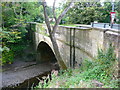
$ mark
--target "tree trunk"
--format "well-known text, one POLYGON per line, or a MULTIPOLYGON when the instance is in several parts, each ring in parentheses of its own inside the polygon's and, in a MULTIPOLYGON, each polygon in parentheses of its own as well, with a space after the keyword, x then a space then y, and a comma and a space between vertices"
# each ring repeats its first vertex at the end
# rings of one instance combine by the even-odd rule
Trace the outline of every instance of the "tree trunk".
POLYGON ((56 56, 56 58, 61 69, 62 69, 66 70, 67 68, 67 67, 62 59, 61 55, 60 54, 60 53, 57 42, 56 41, 55 35, 50 35, 50 38, 52 42, 54 51, 56 56))

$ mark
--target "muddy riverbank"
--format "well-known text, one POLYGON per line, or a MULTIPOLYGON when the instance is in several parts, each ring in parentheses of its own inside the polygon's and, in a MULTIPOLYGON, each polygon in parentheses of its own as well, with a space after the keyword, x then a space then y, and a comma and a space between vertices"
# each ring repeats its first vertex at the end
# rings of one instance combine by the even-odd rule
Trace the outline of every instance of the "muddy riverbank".
MULTIPOLYGON (((2 86, 3 90, 7 89, 8 88, 16 88, 14 89, 19 88, 30 88, 38 84, 39 82, 38 78, 42 78, 40 77, 45 76, 49 74, 50 74, 51 71, 55 69, 59 69, 57 68, 59 67, 53 64, 55 63, 47 62, 40 64, 36 64, 35 62, 31 62, 24 65, 21 65, 21 66, 12 68, 2 72, 2 86)), ((20 65, 20 62, 19 63, 20 65)))

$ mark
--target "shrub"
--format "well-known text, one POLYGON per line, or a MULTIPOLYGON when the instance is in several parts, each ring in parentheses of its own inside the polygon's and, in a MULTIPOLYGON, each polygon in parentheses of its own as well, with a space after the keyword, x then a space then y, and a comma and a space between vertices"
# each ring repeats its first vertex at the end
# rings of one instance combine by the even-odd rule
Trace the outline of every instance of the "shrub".
POLYGON ((100 64, 108 65, 112 64, 113 61, 117 60, 117 59, 114 52, 114 48, 111 43, 109 47, 106 51, 101 50, 103 49, 98 49, 98 51, 97 62, 100 64))
POLYGON ((10 64, 13 63, 14 55, 13 51, 12 50, 8 51, 4 50, 2 53, 2 65, 6 64, 10 64))

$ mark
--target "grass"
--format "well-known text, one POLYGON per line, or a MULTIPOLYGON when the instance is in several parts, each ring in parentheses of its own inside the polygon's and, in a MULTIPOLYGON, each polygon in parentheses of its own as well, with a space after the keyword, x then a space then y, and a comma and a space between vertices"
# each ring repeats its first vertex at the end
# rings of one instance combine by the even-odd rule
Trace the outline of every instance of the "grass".
POLYGON ((71 24, 61 24, 62 26, 66 26, 77 27, 79 25, 71 24))
MULTIPOLYGON (((60 24, 58 25, 66 26, 77 27, 79 25, 71 24, 60 24)), ((56 23, 51 23, 51 25, 54 25, 56 23)))
MULTIPOLYGON (((73 24, 61 24, 59 25, 66 26, 77 27, 79 25, 73 24)), ((45 23, 40 23, 40 25, 43 25, 45 23)), ((54 25, 56 23, 51 23, 51 25, 54 25)))

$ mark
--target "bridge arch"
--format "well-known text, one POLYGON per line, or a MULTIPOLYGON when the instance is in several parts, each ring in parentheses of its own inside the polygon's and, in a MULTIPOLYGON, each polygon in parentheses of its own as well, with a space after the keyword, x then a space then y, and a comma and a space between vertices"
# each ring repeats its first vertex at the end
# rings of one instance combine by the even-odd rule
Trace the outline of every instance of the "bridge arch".
POLYGON ((47 43, 43 41, 42 41, 38 44, 37 49, 37 58, 36 58, 38 63, 50 62, 51 63, 57 63, 57 60, 54 53, 52 49, 48 44, 49 43, 47 43))

